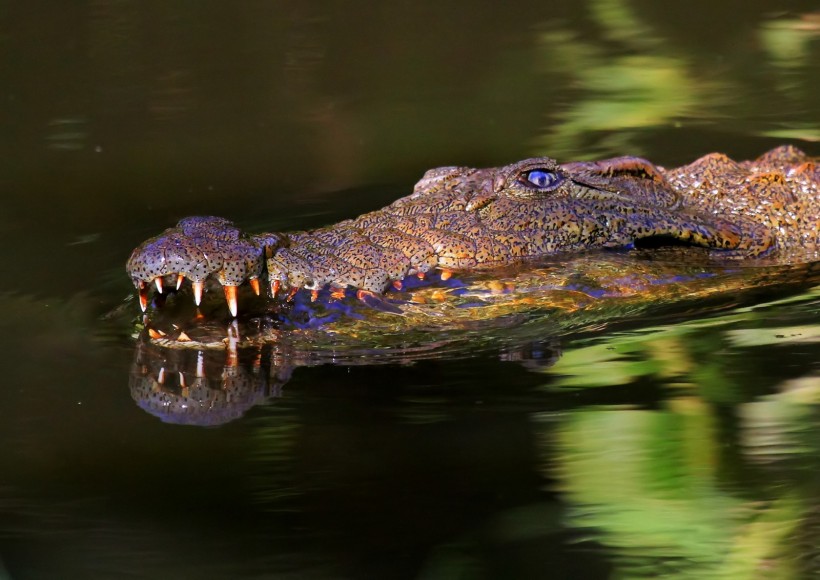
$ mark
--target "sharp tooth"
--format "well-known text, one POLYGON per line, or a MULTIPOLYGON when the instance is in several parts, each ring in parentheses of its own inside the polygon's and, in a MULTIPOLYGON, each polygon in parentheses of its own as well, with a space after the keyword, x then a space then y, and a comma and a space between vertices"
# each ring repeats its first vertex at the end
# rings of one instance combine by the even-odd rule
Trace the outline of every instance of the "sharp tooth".
POLYGON ((142 281, 139 282, 138 293, 140 306, 142 311, 145 312, 147 308, 148 302, 148 287, 146 283, 142 281))
POLYGON ((158 292, 161 294, 163 293, 163 281, 161 276, 155 279, 155 284, 158 292))
POLYGON ((418 279, 423 280, 425 279, 425 273, 420 271, 417 274, 418 279))
POLYGON ((183 274, 178 274, 176 284, 176 289, 179 290, 185 278, 183 274))
POLYGON ((315 302, 318 298, 319 294, 319 290, 314 289, 314 290, 311 291, 311 302, 315 302))
POLYGON ((162 384, 164 383, 165 377, 165 368, 161 366, 157 379, 157 383, 162 384))
POLYGON ((161 330, 152 328, 147 329, 151 338, 156 339, 162 338, 166 336, 166 333, 161 330))
POLYGON ((236 286, 226 285, 223 287, 224 291, 226 300, 230 311, 233 317, 237 317, 237 301, 236 286))
POLYGON ((195 375, 197 378, 201 378, 205 376, 204 359, 204 351, 198 351, 197 356, 197 361, 195 375))
POLYGON ((183 331, 184 332, 180 332, 179 336, 177 337, 177 341, 182 342, 190 342, 191 340, 189 336, 183 331))
POLYGON ((200 281, 193 281, 192 284, 193 291, 195 304, 199 306, 201 302, 202 295, 204 283, 200 281))
POLYGON ((451 278, 453 274, 451 271, 447 270, 442 270, 440 275, 441 279, 441 280, 445 281, 451 278))
POLYGON ((270 284, 271 291, 271 295, 275 298, 280 288, 281 284, 282 283, 278 280, 272 280, 270 284))
POLYGON ((365 302, 369 298, 378 298, 378 295, 371 291, 363 289, 359 289, 356 294, 357 298, 361 301, 365 302))
POLYGON ((259 280, 258 278, 254 278, 249 280, 249 283, 254 293, 258 296, 260 295, 260 285, 259 280))
POLYGON ((395 289, 399 291, 403 290, 402 289, 402 281, 400 280, 394 280, 392 284, 395 289))
POLYGON ((184 389, 187 387, 184 375, 182 372, 178 372, 179 382, 181 388, 184 389))

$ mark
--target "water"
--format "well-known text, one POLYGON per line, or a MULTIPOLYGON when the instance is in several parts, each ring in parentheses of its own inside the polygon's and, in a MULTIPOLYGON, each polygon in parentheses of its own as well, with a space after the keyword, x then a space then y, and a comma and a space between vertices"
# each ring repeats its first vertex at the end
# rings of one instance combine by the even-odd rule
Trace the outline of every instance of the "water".
MULTIPOLYGON (((477 7, 474 3, 271 2, 249 4, 99 1, 84 3, 4 3, 0 12, 0 261, 3 266, 0 413, 0 578, 534 578, 555 577, 796 578, 818 573, 820 300, 813 282, 698 307, 692 304, 615 324, 597 321, 526 347, 497 329, 472 351, 433 351, 405 360, 298 366, 250 400, 242 417, 208 429, 163 422, 133 400, 135 348, 129 321, 103 318, 133 292, 122 268, 132 246, 187 214, 224 215, 251 229, 295 229, 328 223, 381 206, 406 192, 425 169, 441 165, 497 165, 541 153, 568 160, 635 153, 672 166, 716 149, 742 159, 786 141, 819 154, 820 22, 815 2, 690 2, 680 8, 634 0, 593 0, 571 3, 516 2, 477 7)), ((254 391, 253 361, 242 359, 237 384, 254 391)))

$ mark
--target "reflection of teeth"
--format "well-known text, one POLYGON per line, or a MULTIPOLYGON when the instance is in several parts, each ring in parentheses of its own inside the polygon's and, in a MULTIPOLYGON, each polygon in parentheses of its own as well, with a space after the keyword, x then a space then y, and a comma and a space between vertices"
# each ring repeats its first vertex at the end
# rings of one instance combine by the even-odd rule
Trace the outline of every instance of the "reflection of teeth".
POLYGON ((204 284, 200 281, 193 281, 192 285, 194 296, 195 305, 199 306, 201 302, 202 293, 204 284))
POLYGON ((237 296, 236 292, 237 290, 236 286, 226 285, 223 287, 224 291, 226 300, 230 311, 233 317, 236 317, 238 309, 237 306, 237 296))
POLYGON ((158 292, 161 294, 163 293, 163 281, 161 276, 155 279, 155 284, 158 292))
POLYGON ((185 278, 183 274, 178 274, 177 279, 176 285, 176 289, 179 290, 185 278))
POLYGON ((228 328, 227 353, 226 362, 226 366, 230 367, 234 367, 238 366, 237 346, 239 335, 238 325, 235 319, 228 328))
POLYGON ((254 278, 249 280, 249 283, 254 293, 258 296, 260 295, 260 287, 259 280, 258 278, 254 278))
POLYGON ((159 339, 165 336, 165 334, 163 331, 152 328, 148 329, 149 336, 153 339, 159 339))

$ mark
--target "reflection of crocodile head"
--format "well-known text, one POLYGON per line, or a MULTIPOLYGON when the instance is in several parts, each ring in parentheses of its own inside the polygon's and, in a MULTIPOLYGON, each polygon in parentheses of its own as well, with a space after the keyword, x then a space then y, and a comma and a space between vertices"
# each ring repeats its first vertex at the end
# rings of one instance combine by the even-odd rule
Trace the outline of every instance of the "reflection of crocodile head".
MULTIPOLYGON (((284 343, 263 342, 238 348, 231 344, 222 349, 201 343, 189 343, 183 348, 176 342, 148 340, 147 333, 137 342, 130 377, 131 398, 144 410, 167 423, 203 426, 219 426, 239 418, 254 406, 278 397, 296 367, 331 363, 352 365, 392 364, 405 365, 427 356, 427 350, 370 349, 369 354, 360 351, 338 358, 331 352, 296 352, 284 343)), ((500 353, 500 359, 517 363, 532 369, 550 367, 561 356, 557 344, 539 341, 519 347, 507 346, 500 353)))
POLYGON ((289 380, 291 368, 272 365, 271 349, 256 353, 216 350, 170 349, 140 341, 137 346, 130 379, 131 396, 141 408, 169 423, 205 426, 217 426, 237 419, 252 407, 278 395, 282 386, 289 380))

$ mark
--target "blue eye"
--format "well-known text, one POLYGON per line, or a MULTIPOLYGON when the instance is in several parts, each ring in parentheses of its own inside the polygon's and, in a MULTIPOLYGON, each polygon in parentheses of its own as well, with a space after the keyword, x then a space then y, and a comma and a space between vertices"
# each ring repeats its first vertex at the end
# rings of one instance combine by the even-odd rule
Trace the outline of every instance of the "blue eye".
POLYGON ((526 179, 529 184, 540 189, 552 189, 564 179, 556 172, 539 169, 535 169, 526 173, 526 179))

